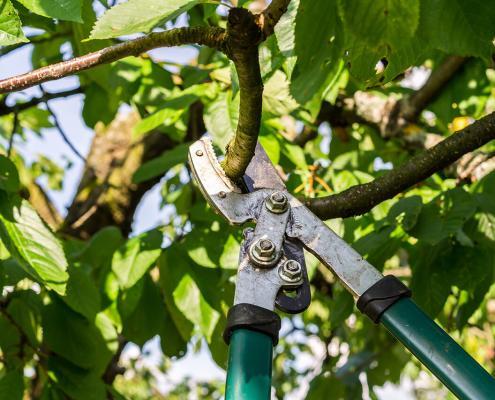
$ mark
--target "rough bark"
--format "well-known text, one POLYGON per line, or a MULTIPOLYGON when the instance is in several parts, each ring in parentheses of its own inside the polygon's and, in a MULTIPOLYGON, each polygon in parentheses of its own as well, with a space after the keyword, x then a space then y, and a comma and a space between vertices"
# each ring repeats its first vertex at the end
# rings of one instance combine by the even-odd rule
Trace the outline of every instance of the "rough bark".
POLYGON ((124 235, 129 234, 135 209, 142 196, 155 182, 151 181, 139 185, 132 182, 132 176, 139 166, 175 145, 167 136, 157 132, 147 135, 143 141, 132 140, 132 129, 139 119, 137 114, 133 112, 126 115, 118 115, 114 121, 106 128, 102 126, 97 126, 85 167, 75 198, 70 207, 62 228, 62 232, 71 236, 86 239, 103 227, 113 225, 119 227, 124 235))

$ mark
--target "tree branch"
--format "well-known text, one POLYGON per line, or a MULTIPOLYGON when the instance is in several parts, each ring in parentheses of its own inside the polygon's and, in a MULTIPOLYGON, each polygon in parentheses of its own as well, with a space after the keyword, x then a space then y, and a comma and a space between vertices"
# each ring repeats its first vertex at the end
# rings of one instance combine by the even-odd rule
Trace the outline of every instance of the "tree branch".
POLYGON ((240 111, 235 136, 227 147, 225 159, 222 166, 225 172, 231 179, 236 180, 242 177, 254 153, 261 124, 262 100, 263 86, 259 64, 258 45, 263 38, 261 30, 255 21, 254 15, 245 9, 235 8, 230 11, 228 18, 226 45, 227 49, 226 53, 234 62, 239 80, 240 96, 240 111))
POLYGON ((323 219, 327 219, 339 217, 348 217, 362 214, 370 210, 375 206, 384 201, 391 198, 448 166, 463 155, 476 149, 487 143, 495 138, 495 112, 484 117, 471 125, 447 138, 435 146, 417 155, 398 167, 369 183, 352 187, 339 194, 321 198, 307 200, 306 204, 318 216, 323 219))
POLYGON ((265 10, 256 16, 257 23, 263 33, 265 39, 269 36, 274 33, 275 26, 278 22, 282 16, 287 10, 290 2, 290 0, 272 0, 265 10))
POLYGON ((29 36, 27 39, 30 41, 7 46, 0 48, 0 57, 27 45, 37 44, 49 41, 57 38, 69 36, 71 32, 69 31, 59 31, 61 32, 49 33, 44 33, 37 35, 29 36))
POLYGON ((47 81, 61 78, 100 65, 113 62, 120 59, 130 56, 137 56, 142 53, 155 48, 162 47, 168 47, 189 44, 199 44, 218 49, 223 50, 225 32, 222 28, 208 27, 187 27, 174 29, 164 32, 150 34, 133 40, 108 47, 92 53, 48 66, 40 68, 22 75, 12 77, 0 81, 0 93, 8 93, 25 89, 42 83, 47 81))
MULTIPOLYGON (((51 116, 53 120, 55 127, 58 131, 63 140, 66 144, 72 151, 81 161, 85 162, 85 159, 81 154, 75 147, 71 142, 66 134, 59 121, 56 115, 50 106, 48 101, 45 101, 45 105, 47 110, 51 116)), ((40 88, 44 96, 46 93, 42 85, 40 85, 40 88)))
POLYGON ((18 103, 11 107, 7 106, 3 103, 0 104, 0 117, 14 112, 21 112, 32 107, 34 107, 42 103, 46 103, 48 101, 59 98, 72 96, 78 94, 84 93, 84 87, 79 87, 72 89, 66 91, 53 93, 49 92, 45 92, 41 97, 35 97, 24 103, 18 103))
POLYGON ((445 59, 446 60, 435 69, 434 69, 424 85, 409 98, 401 104, 401 115, 405 120, 413 122, 416 121, 420 114, 435 98, 458 71, 465 63, 468 58, 457 56, 450 56, 445 59))

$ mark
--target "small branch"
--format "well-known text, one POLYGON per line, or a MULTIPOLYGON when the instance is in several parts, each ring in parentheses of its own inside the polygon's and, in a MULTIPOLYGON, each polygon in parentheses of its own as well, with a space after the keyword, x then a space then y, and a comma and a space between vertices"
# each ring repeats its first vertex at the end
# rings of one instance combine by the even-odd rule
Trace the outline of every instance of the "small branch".
POLYGON ((382 132, 385 137, 395 137, 402 135, 402 130, 407 124, 416 122, 421 113, 439 94, 442 90, 457 73, 462 66, 466 63, 467 58, 458 56, 449 56, 433 71, 423 86, 412 95, 397 102, 391 110, 385 112, 388 114, 384 119, 386 123, 382 132))
MULTIPOLYGON (((53 120, 55 127, 58 131, 63 140, 76 156, 84 163, 85 159, 80 153, 74 146, 69 139, 62 127, 56 115, 50 106, 48 101, 45 101, 45 105, 47 110, 50 114, 53 119, 53 120)), ((44 97, 47 94, 42 86, 43 85, 39 85, 44 97)))
POLYGON ((204 45, 222 50, 225 36, 225 32, 222 28, 206 27, 188 27, 174 29, 164 32, 150 34, 137 39, 111 46, 92 53, 38 69, 25 74, 5 79, 0 81, 0 93, 8 93, 25 89, 42 83, 50 80, 59 79, 99 65, 110 63, 129 56, 137 56, 142 53, 158 47, 168 47, 194 43, 204 45))
POLYGON ((71 32, 69 31, 60 31, 62 32, 49 33, 45 33, 37 35, 30 36, 27 38, 30 42, 24 42, 0 48, 0 57, 5 55, 20 48, 28 45, 37 44, 49 41, 57 38, 69 36, 71 32))
POLYGON ((9 140, 7 152, 7 157, 10 157, 13 149, 13 142, 16 131, 18 124, 18 112, 17 109, 14 113, 13 123, 12 128, 11 134, 9 138, 9 140))
POLYGON ((264 11, 256 16, 257 23, 263 33, 265 39, 269 36, 274 33, 275 26, 278 22, 282 16, 287 10, 290 2, 290 0, 273 0, 267 7, 264 11))
POLYGON ((40 97, 35 97, 24 103, 19 103, 11 107, 9 107, 4 104, 0 104, 0 116, 6 115, 15 112, 21 112, 32 107, 34 107, 42 103, 46 103, 47 101, 59 98, 72 96, 78 94, 84 93, 84 87, 79 87, 77 88, 61 92, 52 93, 50 92, 46 92, 40 97))
POLYGON ((422 87, 411 96, 403 105, 402 112, 401 111, 402 117, 408 121, 415 121, 419 115, 436 97, 450 80, 466 62, 467 58, 458 56, 449 56, 439 67, 433 70, 430 76, 422 87))
POLYGON ((495 138, 495 112, 484 117, 471 125, 447 138, 435 146, 419 154, 393 170, 367 184, 353 186, 341 193, 326 197, 306 200, 306 204, 318 216, 323 219, 327 219, 339 217, 348 217, 366 213, 379 203, 391 198, 448 166, 465 154, 482 146, 495 138))

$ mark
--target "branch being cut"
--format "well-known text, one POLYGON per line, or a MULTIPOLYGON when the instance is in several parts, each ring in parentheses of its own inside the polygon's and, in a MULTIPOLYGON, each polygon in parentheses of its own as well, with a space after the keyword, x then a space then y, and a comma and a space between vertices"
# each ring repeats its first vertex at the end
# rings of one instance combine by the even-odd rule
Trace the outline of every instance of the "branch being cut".
POLYGON ((225 159, 222 166, 225 172, 231 179, 236 180, 242 177, 254 153, 261 124, 262 100, 263 86, 259 64, 258 45, 264 37, 253 16, 247 9, 235 8, 230 11, 228 18, 226 45, 226 54, 234 62, 239 80, 240 96, 240 106, 239 119, 235 135, 227 147, 225 159))
POLYGON ((166 32, 154 33, 126 42, 112 46, 66 61, 40 68, 22 75, 0 80, 0 93, 8 93, 25 89, 42 83, 51 80, 62 78, 96 66, 112 62, 130 56, 137 56, 142 53, 158 47, 168 47, 189 44, 198 44, 222 50, 226 31, 222 28, 210 27, 175 28, 166 32))
POLYGON ((380 203, 391 198, 448 166, 462 156, 482 146, 495 138, 495 112, 486 116, 469 126, 447 138, 435 146, 417 155, 391 171, 369 183, 352 187, 339 194, 321 198, 309 199, 305 202, 316 215, 323 219, 327 219, 339 217, 348 217, 362 214, 367 212, 380 203))

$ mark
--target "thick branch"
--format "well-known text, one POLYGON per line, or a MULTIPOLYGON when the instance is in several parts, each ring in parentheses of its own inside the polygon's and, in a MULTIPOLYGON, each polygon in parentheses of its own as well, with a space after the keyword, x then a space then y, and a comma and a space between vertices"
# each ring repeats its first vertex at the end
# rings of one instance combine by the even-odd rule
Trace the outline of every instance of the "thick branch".
POLYGON ((463 155, 480 147, 495 138, 495 113, 492 113, 449 137, 430 149, 419 154, 400 166, 369 183, 352 187, 341 193, 326 197, 307 200, 306 204, 322 219, 360 215, 370 210, 375 206, 384 201, 391 198, 448 166, 463 155))
POLYGON ((5 79, 0 81, 0 93, 7 93, 22 90, 50 80, 62 78, 96 66, 112 62, 130 56, 136 56, 142 53, 158 47, 167 47, 188 44, 195 44, 205 45, 213 48, 222 49, 225 35, 225 31, 220 28, 208 27, 194 27, 192 28, 180 28, 174 29, 164 32, 150 34, 137 39, 111 46, 86 55, 38 69, 25 74, 5 79))

